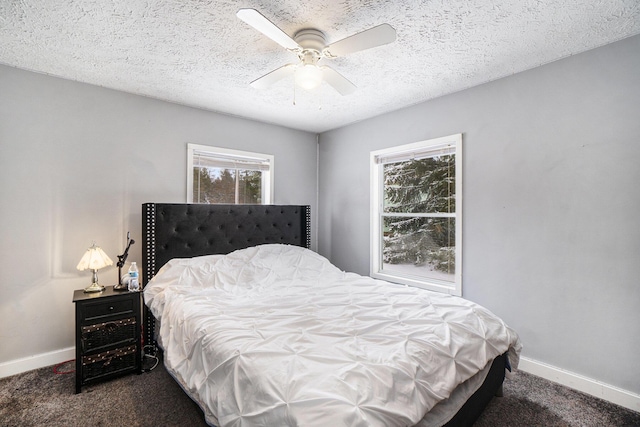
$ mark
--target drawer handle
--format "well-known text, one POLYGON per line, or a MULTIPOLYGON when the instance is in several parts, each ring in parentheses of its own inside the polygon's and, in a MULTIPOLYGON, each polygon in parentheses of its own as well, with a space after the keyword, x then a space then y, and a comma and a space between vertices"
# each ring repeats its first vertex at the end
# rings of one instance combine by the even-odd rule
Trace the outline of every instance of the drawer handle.
POLYGON ((111 306, 110 305, 109 310, 114 310, 114 308, 115 307, 111 306))

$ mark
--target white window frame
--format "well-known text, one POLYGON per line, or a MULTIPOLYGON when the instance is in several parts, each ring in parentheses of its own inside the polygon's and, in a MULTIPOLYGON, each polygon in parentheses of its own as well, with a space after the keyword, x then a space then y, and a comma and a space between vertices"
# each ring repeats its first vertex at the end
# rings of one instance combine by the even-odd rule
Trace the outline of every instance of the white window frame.
MULTIPOLYGON (((370 209, 371 219, 370 240, 371 252, 370 275, 375 278, 459 296, 462 295, 462 154, 462 133, 448 136, 432 139, 370 152, 371 205, 370 209), (452 146, 455 150, 456 197, 455 226, 455 259, 456 267, 454 277, 454 282, 422 277, 406 275, 397 272, 383 271, 382 250, 382 222, 384 197, 383 166, 391 160, 397 161, 408 160, 418 157, 427 157, 444 149, 451 150, 452 146)), ((440 214, 444 216, 449 214, 440 214)))
POLYGON ((208 155, 236 161, 239 163, 268 163, 268 170, 262 172, 262 204, 273 204, 274 196, 274 156, 269 154, 258 153, 218 147, 187 143, 187 203, 194 203, 193 198, 193 188, 194 184, 193 180, 194 158, 195 155, 208 155))

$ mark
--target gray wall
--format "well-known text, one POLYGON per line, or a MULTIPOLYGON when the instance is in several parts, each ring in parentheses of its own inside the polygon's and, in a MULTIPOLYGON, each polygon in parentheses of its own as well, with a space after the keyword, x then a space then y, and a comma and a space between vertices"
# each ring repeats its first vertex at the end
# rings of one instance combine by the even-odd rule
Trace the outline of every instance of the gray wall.
MULTIPOLYGON (((186 202, 186 146, 188 142, 271 154, 275 155, 275 203, 310 204, 316 213, 317 167, 317 135, 204 111, 6 67, 0 66, 0 223, 2 227, 0 266, 0 364, 74 346, 74 310, 71 291, 86 287, 90 282, 90 272, 79 272, 74 268, 94 239, 115 262, 124 248, 126 232, 130 230, 136 243, 132 247, 128 261, 141 261, 141 204, 145 202, 186 202)), ((117 268, 113 266, 99 271, 101 284, 116 284, 117 268)))
POLYGON ((369 151, 456 133, 463 133, 464 172, 463 296, 489 307, 519 332, 524 344, 523 356, 640 394, 640 224, 640 36, 635 37, 458 93, 322 134, 320 138, 319 223, 319 250, 341 268, 364 274, 369 272, 369 151))

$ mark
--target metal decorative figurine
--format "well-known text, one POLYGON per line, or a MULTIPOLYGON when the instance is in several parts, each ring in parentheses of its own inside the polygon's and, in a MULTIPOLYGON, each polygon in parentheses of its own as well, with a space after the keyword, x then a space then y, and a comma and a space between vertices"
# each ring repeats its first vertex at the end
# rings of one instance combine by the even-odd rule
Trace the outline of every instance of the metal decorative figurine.
POLYGON ((122 278, 121 271, 123 267, 128 256, 128 252, 131 245, 135 243, 134 239, 130 239, 130 232, 127 232, 127 245, 125 250, 122 255, 117 255, 118 259, 117 265, 118 269, 118 283, 114 286, 114 290, 128 290, 127 283, 122 283, 122 278))

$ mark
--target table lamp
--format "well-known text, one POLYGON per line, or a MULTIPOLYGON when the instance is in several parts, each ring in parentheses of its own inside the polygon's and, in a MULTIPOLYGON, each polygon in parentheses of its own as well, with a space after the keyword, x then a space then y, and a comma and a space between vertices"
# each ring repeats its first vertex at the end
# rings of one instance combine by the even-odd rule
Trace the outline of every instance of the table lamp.
POLYGON ((114 264, 113 262, 100 247, 99 247, 94 243, 84 254, 77 266, 78 270, 82 271, 90 268, 93 272, 91 285, 84 289, 84 293, 96 292, 100 292, 104 290, 104 286, 98 284, 97 270, 114 264))

